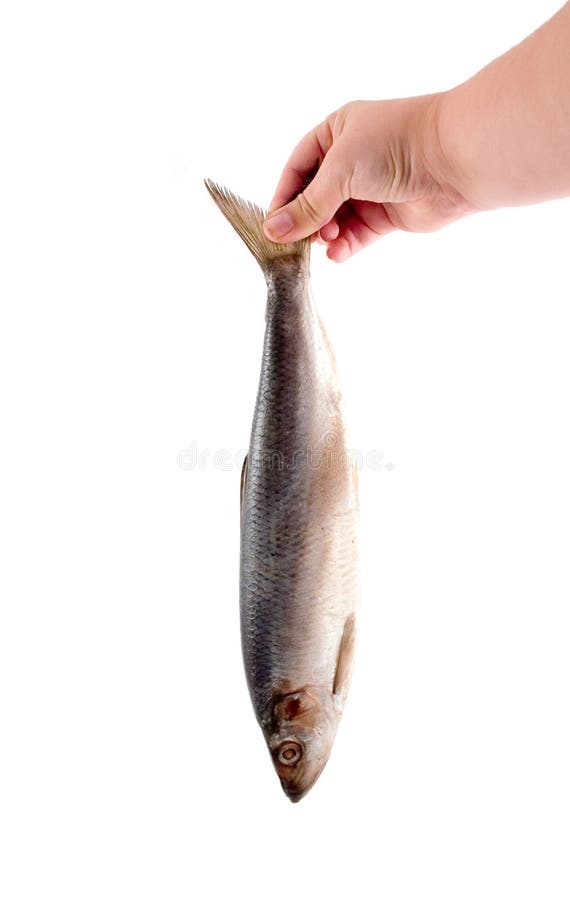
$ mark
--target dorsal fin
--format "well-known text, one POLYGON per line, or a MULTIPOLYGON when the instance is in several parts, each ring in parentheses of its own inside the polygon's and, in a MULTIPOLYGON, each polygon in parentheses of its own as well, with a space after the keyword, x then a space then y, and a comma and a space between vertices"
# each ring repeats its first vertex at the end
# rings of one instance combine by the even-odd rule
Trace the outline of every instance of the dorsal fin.
POLYGON ((356 634, 356 623, 355 614, 351 613, 346 619, 340 644, 338 653, 336 671, 333 686, 333 693, 336 694, 346 693, 352 670, 352 663, 354 654, 356 634))

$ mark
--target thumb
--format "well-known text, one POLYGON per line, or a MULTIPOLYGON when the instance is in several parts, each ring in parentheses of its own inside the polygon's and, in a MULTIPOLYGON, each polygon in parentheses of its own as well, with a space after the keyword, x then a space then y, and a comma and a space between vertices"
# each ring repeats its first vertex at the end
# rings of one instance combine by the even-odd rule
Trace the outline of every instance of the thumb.
POLYGON ((344 196, 342 184, 343 180, 332 148, 324 159, 315 176, 306 189, 285 205, 269 214, 264 223, 265 234, 272 240, 278 242, 291 242, 300 240, 313 234, 330 221, 344 201, 349 198, 344 196))

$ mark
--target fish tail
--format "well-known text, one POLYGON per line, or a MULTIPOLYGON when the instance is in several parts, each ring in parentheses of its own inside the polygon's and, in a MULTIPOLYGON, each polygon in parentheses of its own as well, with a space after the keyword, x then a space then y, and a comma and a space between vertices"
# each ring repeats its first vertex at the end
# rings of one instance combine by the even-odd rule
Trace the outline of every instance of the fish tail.
POLYGON ((263 224, 266 214, 262 208, 237 196, 226 188, 217 184, 210 179, 205 179, 205 185, 216 204, 246 244, 264 271, 268 268, 271 261, 287 256, 297 256, 308 258, 310 251, 310 238, 288 243, 276 243, 267 238, 263 230, 263 224))

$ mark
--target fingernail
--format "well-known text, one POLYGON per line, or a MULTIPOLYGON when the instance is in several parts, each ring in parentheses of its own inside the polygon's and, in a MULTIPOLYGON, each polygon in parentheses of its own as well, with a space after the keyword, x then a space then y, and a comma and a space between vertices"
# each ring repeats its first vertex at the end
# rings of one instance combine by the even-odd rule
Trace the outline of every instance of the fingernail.
POLYGON ((286 212, 279 212, 274 215, 269 216, 264 223, 264 230, 267 236, 271 238, 278 238, 287 234, 292 228, 294 223, 290 214, 286 212))

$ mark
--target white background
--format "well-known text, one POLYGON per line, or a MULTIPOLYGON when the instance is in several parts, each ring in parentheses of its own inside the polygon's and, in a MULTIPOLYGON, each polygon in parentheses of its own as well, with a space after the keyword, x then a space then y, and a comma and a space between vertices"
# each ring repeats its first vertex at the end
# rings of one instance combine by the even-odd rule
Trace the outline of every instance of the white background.
POLYGON ((316 3, 5 2, 0 21, 1 488, 0 725, 0 892, 4 900, 20 898, 310 898, 566 898, 570 889, 569 567, 570 503, 568 201, 476 216, 433 235, 394 234, 340 267, 313 249, 313 292, 336 350, 354 449, 382 451, 391 469, 361 471, 363 605, 356 676, 330 764, 309 797, 293 807, 281 792, 248 700, 240 655, 237 594, 239 469, 188 468, 188 448, 241 454, 249 438, 263 333, 264 283, 256 264, 209 199, 200 179, 209 174, 250 199, 266 204, 293 143, 330 111, 350 99, 404 96, 452 87, 534 29, 557 8, 552 2, 512 0, 316 3))

